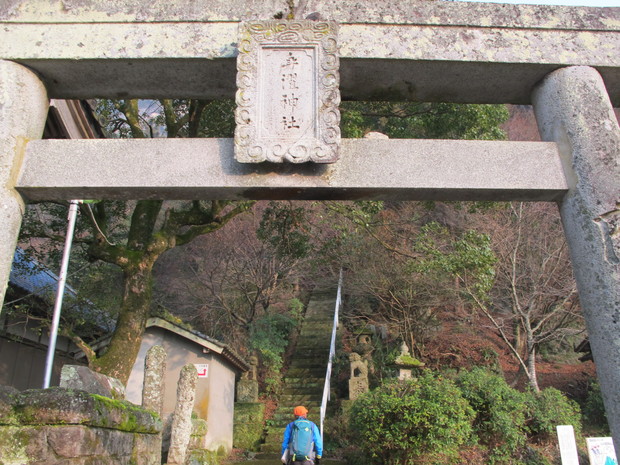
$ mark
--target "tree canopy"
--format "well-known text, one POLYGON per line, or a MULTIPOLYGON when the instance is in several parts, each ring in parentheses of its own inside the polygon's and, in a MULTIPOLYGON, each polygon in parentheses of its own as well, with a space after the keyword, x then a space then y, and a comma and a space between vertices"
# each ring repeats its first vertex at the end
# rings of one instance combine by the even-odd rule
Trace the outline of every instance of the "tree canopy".
MULTIPOLYGON (((65 332, 83 348, 92 367, 126 381, 135 360, 148 314, 160 308, 177 314, 210 335, 243 341, 271 314, 292 311, 287 302, 316 285, 334 281, 341 266, 347 270, 347 287, 353 306, 346 316, 354 321, 386 325, 420 357, 439 326, 438 314, 456 307, 480 311, 492 322, 530 376, 535 355, 531 349, 566 332, 567 325, 579 328, 579 322, 568 315, 576 315, 574 293, 561 243, 549 241, 553 233, 536 235, 542 246, 524 238, 535 237, 525 230, 543 219, 534 215, 535 207, 485 203, 343 202, 269 202, 256 209, 253 202, 202 201, 176 202, 150 199, 124 202, 103 200, 82 206, 76 241, 82 254, 73 261, 73 269, 82 268, 81 287, 94 301, 110 308, 118 323, 105 354, 90 349, 89 340, 65 324, 65 332), (516 285, 522 273, 534 273, 530 286, 516 285), (525 339, 508 333, 520 327, 525 339), (252 209, 253 215, 239 216, 252 209)), ((380 102, 342 102, 342 130, 344 137, 360 137, 371 131, 380 131, 391 137, 421 138, 504 139, 500 125, 508 116, 505 106, 380 102)), ((110 137, 231 137, 234 127, 231 101, 169 100, 152 101, 120 100, 100 102, 98 113, 110 137)), ((30 207, 21 238, 49 258, 59 249, 42 244, 38 238, 55 241, 64 235, 64 206, 30 207)), ((240 351, 252 349, 245 343, 240 351)))

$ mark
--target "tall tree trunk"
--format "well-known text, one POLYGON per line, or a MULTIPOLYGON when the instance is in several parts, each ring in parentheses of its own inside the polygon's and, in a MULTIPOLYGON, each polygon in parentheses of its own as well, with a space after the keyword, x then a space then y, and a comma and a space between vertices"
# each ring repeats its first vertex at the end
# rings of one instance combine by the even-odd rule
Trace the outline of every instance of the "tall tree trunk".
POLYGON ((525 341, 522 334, 522 330, 520 324, 517 322, 514 326, 514 343, 516 350, 520 353, 524 353, 526 350, 526 346, 525 341))
POLYGON ((142 261, 137 266, 131 267, 125 271, 123 297, 117 325, 108 347, 108 351, 93 362, 93 368, 100 372, 118 379, 126 385, 139 351, 150 307, 152 292, 152 261, 146 262, 142 261))
POLYGON ((536 362, 536 348, 534 343, 530 340, 530 336, 528 333, 528 349, 527 370, 527 374, 530 386, 537 394, 540 390, 537 379, 536 362))

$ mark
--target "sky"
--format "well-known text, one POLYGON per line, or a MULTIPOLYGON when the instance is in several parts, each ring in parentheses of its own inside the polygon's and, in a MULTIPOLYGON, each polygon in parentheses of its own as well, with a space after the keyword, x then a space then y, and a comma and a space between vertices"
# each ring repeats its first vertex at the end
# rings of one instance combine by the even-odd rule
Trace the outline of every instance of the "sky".
POLYGON ((589 6, 596 7, 620 7, 620 0, 463 0, 468 1, 495 3, 524 4, 553 5, 589 6))

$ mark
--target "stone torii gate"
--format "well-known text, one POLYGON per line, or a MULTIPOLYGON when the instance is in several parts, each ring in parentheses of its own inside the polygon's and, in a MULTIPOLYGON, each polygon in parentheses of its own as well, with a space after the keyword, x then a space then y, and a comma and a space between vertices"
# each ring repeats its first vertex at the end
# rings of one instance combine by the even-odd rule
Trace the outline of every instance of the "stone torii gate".
POLYGON ((84 198, 133 199, 278 199, 521 200, 558 202, 570 251, 616 450, 620 449, 620 132, 611 104, 620 105, 620 8, 581 8, 522 6, 431 1, 343 0, 328 2, 313 0, 135 0, 116 2, 99 0, 7 0, 0 7, 0 300, 3 294, 26 201, 84 198), (234 96, 237 29, 240 20, 277 18, 324 19, 339 22, 341 91, 344 99, 385 99, 452 102, 533 104, 544 143, 406 140, 342 140, 340 161, 332 165, 243 165, 233 161, 233 142, 225 139, 165 140, 40 140, 46 115, 48 98, 218 98, 234 96))

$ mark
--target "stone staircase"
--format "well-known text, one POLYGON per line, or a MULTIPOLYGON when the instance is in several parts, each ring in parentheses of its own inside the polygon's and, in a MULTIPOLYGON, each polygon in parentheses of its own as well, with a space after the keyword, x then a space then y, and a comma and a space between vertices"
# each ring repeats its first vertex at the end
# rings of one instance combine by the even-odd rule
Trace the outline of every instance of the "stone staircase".
POLYGON ((320 408, 328 359, 336 298, 336 289, 327 291, 323 290, 313 292, 305 316, 289 368, 284 378, 284 385, 283 394, 279 397, 278 407, 267 429, 265 443, 261 445, 261 452, 280 453, 283 433, 288 423, 294 420, 293 410, 296 405, 304 405, 309 411, 308 418, 318 425, 320 418, 320 408))

